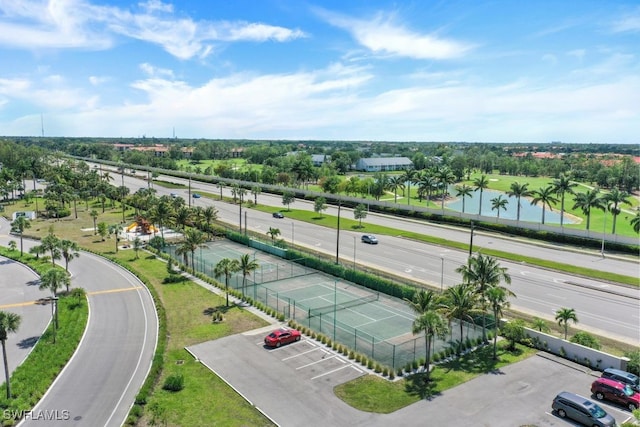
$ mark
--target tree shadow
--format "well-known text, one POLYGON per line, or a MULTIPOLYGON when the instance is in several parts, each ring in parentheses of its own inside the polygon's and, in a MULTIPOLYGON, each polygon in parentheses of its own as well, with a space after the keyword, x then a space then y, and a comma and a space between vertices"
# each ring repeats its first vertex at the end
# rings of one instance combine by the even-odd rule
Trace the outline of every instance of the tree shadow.
POLYGON ((203 310, 203 314, 206 315, 212 315, 217 312, 222 312, 220 313, 226 314, 229 310, 233 308, 233 306, 226 307, 225 305, 219 305, 221 306, 213 307, 209 307, 203 310))
POLYGON ((34 336, 23 339, 16 344, 19 348, 24 349, 30 348, 34 347, 38 340, 39 340, 40 336, 34 336))
POLYGON ((442 394, 436 390, 437 386, 437 381, 431 378, 427 381, 427 375, 424 373, 416 373, 407 378, 405 388, 406 392, 411 395, 420 397, 422 399, 430 400, 442 394))

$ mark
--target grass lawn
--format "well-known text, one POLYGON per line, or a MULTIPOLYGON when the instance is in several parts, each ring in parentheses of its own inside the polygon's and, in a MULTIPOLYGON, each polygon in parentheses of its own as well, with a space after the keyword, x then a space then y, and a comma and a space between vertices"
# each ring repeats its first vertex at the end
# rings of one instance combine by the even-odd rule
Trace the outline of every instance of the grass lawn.
POLYGON ((505 366, 525 359, 535 354, 537 350, 518 345, 513 352, 506 350, 506 342, 499 342, 497 352, 498 360, 494 361, 492 357, 493 346, 489 345, 484 346, 460 358, 436 365, 431 372, 431 381, 427 384, 424 374, 420 373, 391 382, 374 375, 364 376, 338 386, 334 390, 337 396, 353 407, 363 411, 381 413, 390 413, 423 399, 436 396, 443 391, 457 386, 477 377, 500 369, 505 366))

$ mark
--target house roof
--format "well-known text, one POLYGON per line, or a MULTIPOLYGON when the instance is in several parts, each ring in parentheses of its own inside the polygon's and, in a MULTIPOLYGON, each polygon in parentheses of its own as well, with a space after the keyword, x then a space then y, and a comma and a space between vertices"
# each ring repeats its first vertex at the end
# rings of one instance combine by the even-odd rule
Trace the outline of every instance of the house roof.
POLYGON ((399 165, 409 165, 413 163, 409 158, 405 157, 382 157, 378 158, 365 158, 359 159, 369 166, 378 166, 399 165))

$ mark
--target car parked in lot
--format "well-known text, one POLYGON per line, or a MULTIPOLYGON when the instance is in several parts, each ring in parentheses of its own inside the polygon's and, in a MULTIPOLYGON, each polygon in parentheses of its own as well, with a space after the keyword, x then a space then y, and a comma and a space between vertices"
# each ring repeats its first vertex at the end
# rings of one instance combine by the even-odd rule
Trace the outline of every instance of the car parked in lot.
POLYGON ((591 390, 592 394, 599 400, 608 400, 622 405, 633 411, 640 407, 640 393, 635 392, 629 385, 607 378, 602 377, 597 379, 592 383, 591 390))
POLYGON ((621 370, 612 368, 608 368, 603 371, 601 377, 606 378, 612 379, 629 385, 635 392, 640 392, 640 377, 628 372, 621 370))
POLYGON ((569 418, 584 425, 592 427, 614 427, 617 425, 615 419, 597 404, 591 401, 586 398, 576 394, 567 392, 561 392, 553 399, 552 408, 561 418, 569 418))
POLYGON ((373 244, 378 244, 378 240, 374 235, 366 234, 361 237, 361 241, 364 243, 373 244))
POLYGON ((284 216, 282 213, 278 212, 275 212, 271 215, 275 218, 281 219, 285 217, 284 216))
POLYGON ((301 340, 301 335, 300 331, 283 327, 275 330, 265 337, 264 340, 265 345, 269 347, 279 347, 284 344, 286 344, 297 341, 301 340))

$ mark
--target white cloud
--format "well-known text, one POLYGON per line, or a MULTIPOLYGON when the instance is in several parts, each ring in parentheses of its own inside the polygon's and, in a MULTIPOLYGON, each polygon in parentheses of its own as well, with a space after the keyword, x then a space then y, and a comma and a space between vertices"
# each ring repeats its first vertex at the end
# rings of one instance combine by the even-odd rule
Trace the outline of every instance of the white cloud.
POLYGON ((139 8, 137 12, 110 6, 99 6, 80 0, 0 0, 0 45, 24 49, 61 48, 79 48, 95 50, 109 49, 114 43, 117 35, 124 36, 159 45, 170 54, 180 59, 201 58, 210 54, 216 42, 258 41, 270 41, 285 42, 306 36, 302 31, 260 23, 196 21, 188 17, 178 18, 174 15, 173 5, 154 0, 138 4, 139 8))
POLYGON ((392 15, 379 14, 370 20, 356 19, 342 16, 324 11, 319 11, 318 14, 323 17, 330 23, 349 32, 360 44, 376 54, 383 55, 408 57, 416 59, 448 59, 460 57, 472 49, 473 45, 429 34, 417 33, 395 23, 392 15))
POLYGON ((629 13, 617 20, 612 23, 612 31, 617 33, 622 32, 640 32, 640 8, 636 8, 635 10, 629 13))
POLYGON ((88 80, 91 85, 95 86, 99 86, 106 82, 107 82, 111 79, 110 78, 105 76, 89 76, 88 80))

